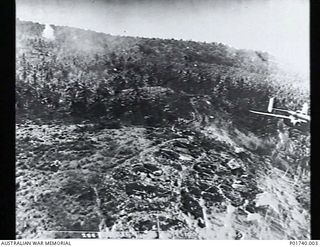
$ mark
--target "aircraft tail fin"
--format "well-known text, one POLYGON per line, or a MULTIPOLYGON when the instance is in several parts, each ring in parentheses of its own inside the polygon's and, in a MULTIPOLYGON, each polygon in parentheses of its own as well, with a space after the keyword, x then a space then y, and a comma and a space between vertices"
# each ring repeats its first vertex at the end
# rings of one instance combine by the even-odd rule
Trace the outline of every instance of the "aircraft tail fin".
POLYGON ((300 112, 303 114, 308 115, 308 109, 309 111, 308 103, 304 103, 302 108, 300 112))
POLYGON ((271 113, 273 109, 274 101, 274 97, 273 97, 269 99, 269 102, 267 111, 271 113))

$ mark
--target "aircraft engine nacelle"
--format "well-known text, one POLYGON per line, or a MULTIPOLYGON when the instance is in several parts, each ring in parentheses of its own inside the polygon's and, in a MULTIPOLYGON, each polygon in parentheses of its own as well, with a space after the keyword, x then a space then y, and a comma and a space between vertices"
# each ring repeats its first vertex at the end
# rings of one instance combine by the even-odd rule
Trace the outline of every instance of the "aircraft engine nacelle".
POLYGON ((308 132, 310 131, 310 127, 309 123, 299 122, 295 123, 295 124, 289 119, 285 119, 283 120, 286 125, 293 128, 297 129, 303 132, 308 132))

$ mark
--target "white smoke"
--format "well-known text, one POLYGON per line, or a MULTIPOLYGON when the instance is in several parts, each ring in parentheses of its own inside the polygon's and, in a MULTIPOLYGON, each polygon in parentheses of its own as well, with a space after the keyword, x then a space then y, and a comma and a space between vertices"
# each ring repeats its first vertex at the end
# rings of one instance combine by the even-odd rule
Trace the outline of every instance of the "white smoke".
POLYGON ((42 35, 43 37, 50 40, 54 40, 55 38, 54 31, 52 27, 48 24, 47 25, 46 23, 45 28, 42 35))
POLYGON ((168 1, 144 0, 62 0, 17 0, 17 15, 20 19, 42 23, 51 23, 55 25, 75 27, 116 35, 165 38, 173 38, 177 39, 223 43, 239 49, 249 49, 268 52, 273 56, 287 69, 303 75, 309 75, 309 1, 303 0, 199 0, 172 0, 168 1))

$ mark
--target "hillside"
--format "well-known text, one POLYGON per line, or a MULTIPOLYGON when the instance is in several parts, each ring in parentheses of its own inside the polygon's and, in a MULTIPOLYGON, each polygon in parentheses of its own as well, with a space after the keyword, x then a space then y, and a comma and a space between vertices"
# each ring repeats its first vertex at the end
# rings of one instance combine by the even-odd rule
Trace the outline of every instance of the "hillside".
POLYGON ((45 25, 17 20, 17 72, 16 76, 17 162, 17 234, 19 238, 68 237, 79 236, 47 231, 101 231, 102 237, 111 238, 170 238, 213 239, 305 239, 309 237, 309 148, 310 136, 288 127, 280 120, 249 114, 248 109, 265 110, 270 95, 275 95, 282 108, 298 109, 308 98, 308 93, 295 86, 301 83, 299 78, 286 74, 279 69, 268 54, 256 51, 237 50, 222 44, 115 36, 67 27, 51 26, 54 31, 54 40, 42 36, 45 25))

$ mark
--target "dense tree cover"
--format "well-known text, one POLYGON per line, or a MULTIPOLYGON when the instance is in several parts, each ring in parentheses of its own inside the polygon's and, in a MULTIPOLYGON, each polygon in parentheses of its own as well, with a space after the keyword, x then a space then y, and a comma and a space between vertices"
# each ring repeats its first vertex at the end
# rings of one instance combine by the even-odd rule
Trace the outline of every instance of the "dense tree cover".
POLYGON ((307 99, 307 94, 295 88, 291 82, 298 79, 280 74, 272 60, 266 53, 253 51, 239 50, 217 43, 205 43, 168 39, 121 37, 66 27, 53 26, 55 34, 55 40, 49 40, 41 36, 45 25, 17 20, 17 49, 16 104, 18 120, 39 118, 49 120, 67 119, 74 121, 90 119, 116 120, 130 124, 144 124, 154 126, 173 123, 179 119, 208 121, 207 117, 228 119, 239 127, 258 132, 266 126, 273 127, 279 121, 250 115, 249 109, 265 110, 269 96, 276 96, 281 106, 293 109, 300 107, 303 101, 307 99), (288 80, 283 83, 285 77, 288 80))

